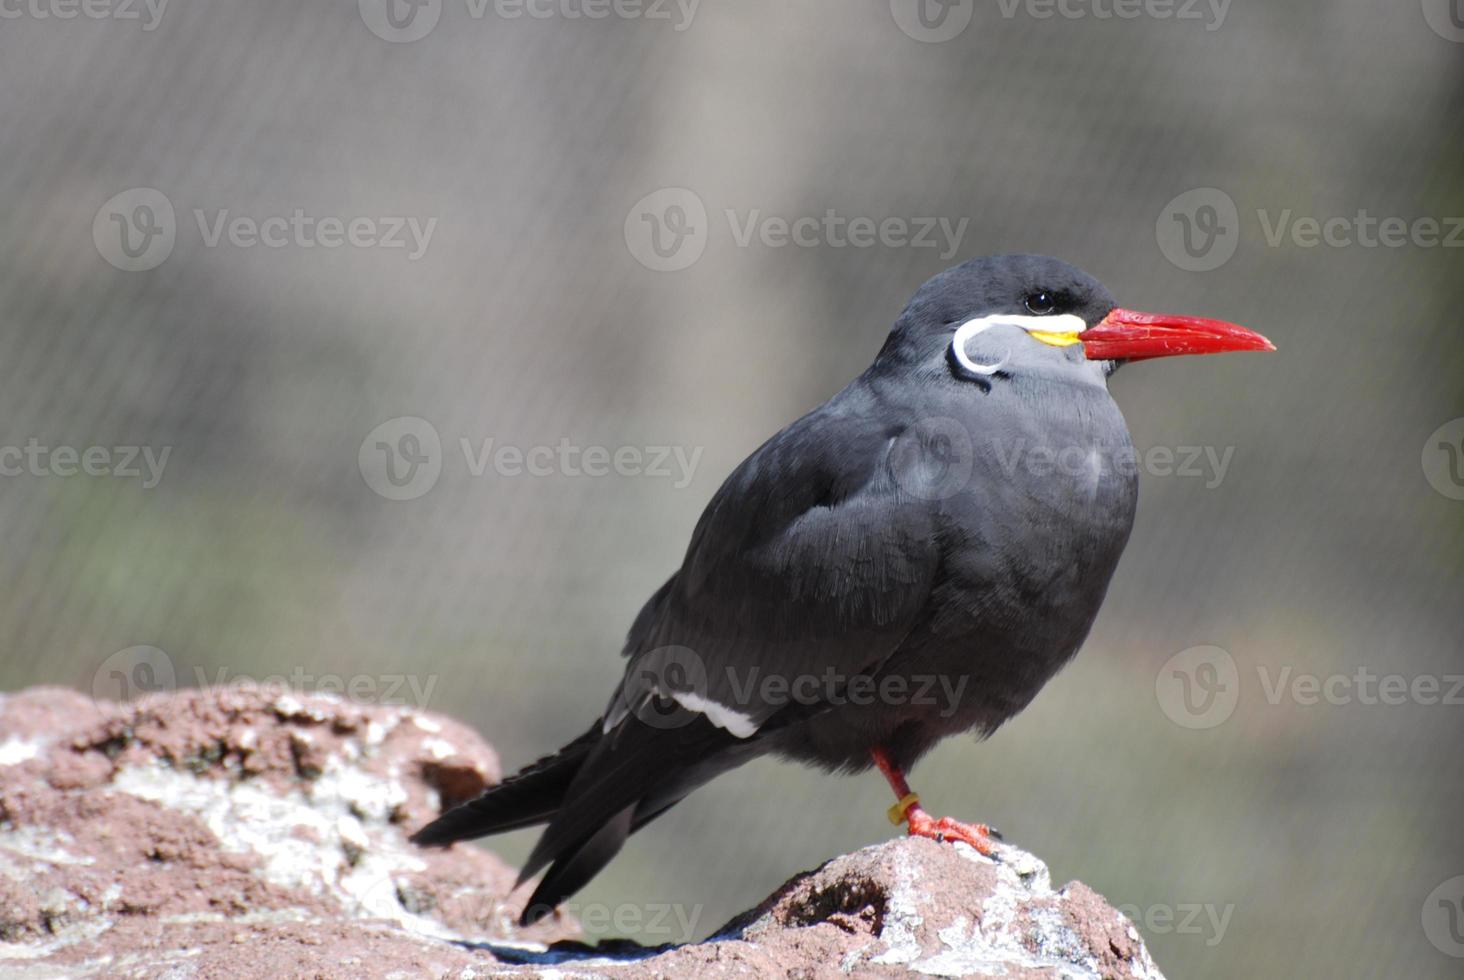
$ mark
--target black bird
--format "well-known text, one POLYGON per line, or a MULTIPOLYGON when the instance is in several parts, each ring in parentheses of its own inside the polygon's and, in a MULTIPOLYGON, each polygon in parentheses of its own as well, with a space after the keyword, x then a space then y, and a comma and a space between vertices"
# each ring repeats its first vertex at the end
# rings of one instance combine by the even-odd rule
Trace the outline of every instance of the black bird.
POLYGON ((603 715, 583 735, 415 833, 416 843, 436 846, 547 822, 519 882, 549 867, 521 917, 534 922, 590 880, 638 829, 717 775, 767 752, 841 773, 879 767, 899 798, 889 817, 916 835, 963 841, 990 854, 990 828, 927 815, 906 783, 904 773, 943 737, 972 730, 985 737, 1022 709, 1078 649, 1094 620, 1133 524, 1137 471, 1129 434, 1105 381, 1122 362, 1163 356, 1275 348, 1262 336, 1227 322, 1122 310, 1101 283, 1062 261, 1037 255, 976 258, 929 279, 901 314, 872 365, 839 393, 765 442, 728 477, 701 517, 679 570, 643 605, 625 641, 626 670, 603 715))

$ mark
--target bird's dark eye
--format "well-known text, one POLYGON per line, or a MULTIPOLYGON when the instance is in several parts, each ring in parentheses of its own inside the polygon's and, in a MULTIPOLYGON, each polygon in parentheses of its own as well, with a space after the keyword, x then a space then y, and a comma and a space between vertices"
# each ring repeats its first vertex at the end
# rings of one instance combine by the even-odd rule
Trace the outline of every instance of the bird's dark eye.
POLYGON ((1041 316, 1053 314, 1057 305, 1055 297, 1047 291, 1040 291, 1029 295, 1025 299, 1026 308, 1032 314, 1041 316))

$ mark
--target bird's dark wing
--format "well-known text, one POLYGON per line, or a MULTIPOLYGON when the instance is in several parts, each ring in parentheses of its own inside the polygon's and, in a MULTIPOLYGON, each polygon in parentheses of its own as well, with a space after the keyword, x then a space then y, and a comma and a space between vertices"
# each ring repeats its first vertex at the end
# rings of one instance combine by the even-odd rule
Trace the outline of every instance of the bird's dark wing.
POLYGON ((606 714, 605 729, 610 733, 630 711, 653 710, 656 696, 668 697, 740 738, 748 738, 783 708, 817 701, 839 691, 852 675, 876 668, 896 649, 927 602, 940 561, 931 502, 908 492, 890 457, 911 432, 876 421, 872 413, 850 411, 837 399, 785 429, 740 465, 718 491, 698 524, 681 569, 646 604, 631 629, 624 652, 629 659, 625 678, 606 714))
POLYGON ((644 606, 627 637, 627 671, 602 721, 602 736, 589 752, 521 872, 521 881, 551 864, 523 915, 530 922, 589 880, 618 850, 627 836, 703 782, 763 751, 757 742, 786 719, 816 711, 858 674, 872 672, 896 650, 924 611, 941 562, 930 501, 905 490, 902 470, 890 461, 912 437, 907 430, 876 421, 876 412, 850 410, 848 388, 844 394, 780 432, 738 467, 718 491, 698 524, 681 568, 644 606))

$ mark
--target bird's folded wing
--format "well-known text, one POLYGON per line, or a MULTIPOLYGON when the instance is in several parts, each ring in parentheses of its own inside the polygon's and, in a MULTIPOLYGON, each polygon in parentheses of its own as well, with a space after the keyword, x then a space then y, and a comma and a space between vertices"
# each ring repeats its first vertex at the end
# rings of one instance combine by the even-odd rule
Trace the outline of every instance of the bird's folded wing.
POLYGON ((724 483, 701 518, 681 568, 647 603, 627 636, 627 673, 604 718, 607 732, 633 713, 656 724, 642 712, 690 710, 740 738, 748 738, 787 708, 802 713, 837 696, 852 676, 875 669, 899 646, 926 605, 940 563, 933 513, 928 501, 905 492, 890 462, 892 448, 906 435, 865 416, 841 414, 836 401, 794 423, 755 452, 724 483))

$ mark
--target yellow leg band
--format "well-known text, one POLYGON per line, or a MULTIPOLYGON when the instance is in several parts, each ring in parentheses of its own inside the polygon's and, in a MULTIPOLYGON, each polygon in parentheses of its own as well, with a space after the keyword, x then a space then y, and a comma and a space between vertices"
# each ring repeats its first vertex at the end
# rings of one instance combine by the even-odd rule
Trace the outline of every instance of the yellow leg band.
POLYGON ((897 826, 906 821, 908 810, 919 803, 919 797, 917 793, 911 792, 900 800, 886 812, 891 823, 897 826))

